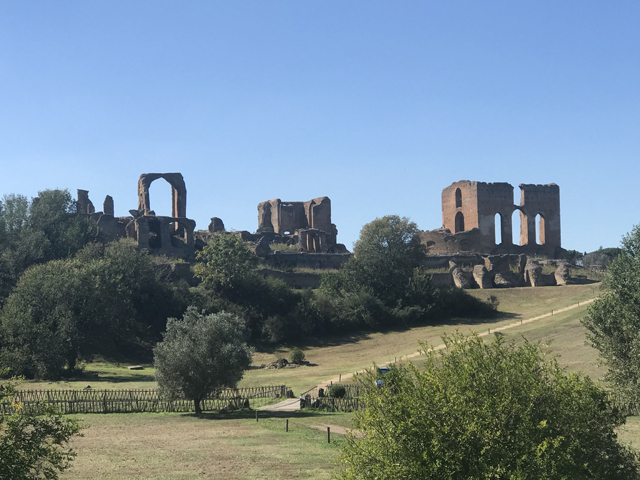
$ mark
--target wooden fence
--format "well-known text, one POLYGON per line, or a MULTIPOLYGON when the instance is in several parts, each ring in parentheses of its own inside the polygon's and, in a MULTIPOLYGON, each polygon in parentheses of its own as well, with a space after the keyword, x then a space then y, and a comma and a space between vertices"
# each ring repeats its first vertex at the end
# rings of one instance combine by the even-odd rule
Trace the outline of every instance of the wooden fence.
POLYGON ((334 384, 331 384, 327 386, 316 386, 308 390, 301 395, 304 396, 309 395, 313 398, 320 398, 325 396, 329 396, 329 392, 332 386, 339 385, 345 388, 345 393, 344 398, 356 398, 360 396, 364 389, 362 385, 357 384, 353 383, 338 383, 334 384))
POLYGON ((318 397, 314 398, 308 395, 304 397, 304 408, 334 411, 349 412, 359 410, 364 408, 364 402, 358 398, 345 398, 318 397))
MULTIPOLYGON (((149 412, 195 412, 193 400, 184 398, 173 400, 168 400, 161 398, 156 390, 101 390, 87 389, 85 390, 24 390, 18 391, 10 398, 5 398, 0 404, 0 414, 6 414, 14 412, 15 408, 12 404, 20 404, 23 411, 38 411, 41 405, 46 403, 55 407, 62 413, 66 414, 89 413, 126 413, 149 412)), ((281 398, 287 394, 285 385, 222 390, 219 395, 207 397, 200 403, 203 411, 262 406, 274 403, 272 399, 281 398)))

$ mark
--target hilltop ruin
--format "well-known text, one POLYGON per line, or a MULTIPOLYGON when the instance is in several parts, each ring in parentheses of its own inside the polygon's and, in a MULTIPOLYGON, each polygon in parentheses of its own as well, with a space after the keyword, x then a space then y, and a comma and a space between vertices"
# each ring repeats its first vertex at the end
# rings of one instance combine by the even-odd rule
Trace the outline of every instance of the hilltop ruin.
POLYGON ((521 194, 520 205, 514 205, 514 187, 507 183, 490 183, 464 180, 454 183, 442 191, 442 205, 443 227, 435 230, 426 231, 421 234, 422 241, 428 248, 430 254, 469 252, 492 254, 525 254, 558 258, 561 254, 560 199, 559 188, 557 184, 538 185, 520 184, 521 194), (512 222, 512 213, 519 210, 520 226, 519 244, 515 245, 512 240, 513 227, 512 222), (496 217, 499 217, 501 243, 496 242, 496 217))

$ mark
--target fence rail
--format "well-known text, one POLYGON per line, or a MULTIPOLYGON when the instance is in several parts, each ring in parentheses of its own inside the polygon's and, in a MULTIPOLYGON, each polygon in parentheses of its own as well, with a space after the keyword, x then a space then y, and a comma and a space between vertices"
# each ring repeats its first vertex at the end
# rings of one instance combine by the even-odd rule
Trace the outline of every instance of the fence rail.
MULTIPOLYGON (((157 390, 100 390, 89 389, 85 390, 24 390, 18 391, 10 398, 5 398, 0 404, 0 414, 12 413, 16 409, 12 404, 19 403, 24 411, 37 411, 44 403, 55 406, 63 414, 91 413, 126 413, 149 412, 191 412, 195 411, 193 400, 184 398, 172 400, 166 400, 160 397, 157 390)), ((214 396, 209 396, 201 401, 201 406, 203 411, 262 406, 272 403, 272 399, 284 397, 286 393, 285 385, 274 386, 254 387, 234 389, 226 389, 214 396)))
POLYGON ((356 398, 360 396, 364 391, 364 386, 354 383, 336 383, 326 386, 316 386, 308 390, 301 395, 304 396, 309 395, 313 398, 320 398, 324 396, 329 396, 330 389, 334 386, 339 385, 345 388, 345 393, 344 398, 356 398))

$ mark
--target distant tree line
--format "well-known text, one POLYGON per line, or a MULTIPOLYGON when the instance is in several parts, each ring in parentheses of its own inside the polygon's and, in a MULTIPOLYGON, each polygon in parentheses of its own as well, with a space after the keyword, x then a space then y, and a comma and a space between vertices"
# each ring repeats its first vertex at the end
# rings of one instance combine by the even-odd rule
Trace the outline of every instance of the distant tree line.
POLYGON ((337 272, 324 274, 318 290, 294 290, 280 280, 261 277, 256 270, 259 261, 247 243, 233 233, 215 235, 198 255, 194 270, 201 283, 197 287, 165 281, 156 267, 157 258, 137 249, 133 242, 126 240, 103 244, 93 223, 77 215, 74 200, 67 190, 47 190, 31 201, 20 195, 6 195, 0 203, 0 364, 10 368, 13 375, 53 379, 74 374, 79 362, 91 360, 96 355, 108 358, 148 355, 166 330, 167 318, 181 318, 189 306, 203 314, 226 312, 241 320, 251 344, 288 342, 306 336, 319 336, 363 329, 375 330, 408 326, 437 320, 447 316, 490 316, 494 308, 459 289, 440 290, 433 287, 429 275, 420 267, 426 253, 418 238, 416 225, 405 218, 389 216, 375 220, 364 227, 354 249, 355 256, 337 272))

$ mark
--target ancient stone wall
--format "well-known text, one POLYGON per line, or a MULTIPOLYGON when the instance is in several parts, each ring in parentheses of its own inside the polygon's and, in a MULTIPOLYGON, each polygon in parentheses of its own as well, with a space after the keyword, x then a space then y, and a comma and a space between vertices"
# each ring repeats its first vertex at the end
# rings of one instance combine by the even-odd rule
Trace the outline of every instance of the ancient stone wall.
POLYGON ((337 269, 351 258, 352 254, 348 253, 344 254, 320 254, 288 252, 281 252, 277 251, 265 258, 265 265, 273 268, 284 269, 304 268, 319 269, 337 269))

